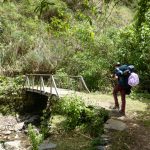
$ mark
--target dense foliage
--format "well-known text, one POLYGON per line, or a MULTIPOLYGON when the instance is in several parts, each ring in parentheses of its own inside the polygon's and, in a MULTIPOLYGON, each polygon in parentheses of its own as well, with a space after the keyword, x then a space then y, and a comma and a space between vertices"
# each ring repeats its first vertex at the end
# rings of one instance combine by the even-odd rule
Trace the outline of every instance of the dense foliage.
POLYGON ((24 78, 21 76, 12 78, 3 76, 0 76, 0 103, 1 107, 0 108, 0 112, 4 114, 11 113, 15 112, 16 111, 20 112, 23 106, 23 97, 22 90, 24 82, 24 78))
POLYGON ((55 113, 66 116, 67 118, 65 124, 65 128, 68 130, 72 130, 76 128, 81 126, 85 128, 83 129, 90 134, 92 136, 100 136, 104 131, 103 124, 107 121, 109 117, 108 113, 109 112, 104 109, 95 109, 94 107, 90 106, 86 107, 84 103, 79 97, 73 96, 75 97, 66 97, 62 99, 58 103, 55 107, 54 106, 53 113, 55 113))
POLYGON ((117 49, 116 54, 120 59, 120 61, 126 62, 130 62, 130 63, 135 65, 136 69, 140 76, 141 81, 140 88, 142 90, 150 92, 149 84, 150 82, 150 77, 149 73, 150 69, 149 65, 148 65, 150 61, 150 50, 149 52, 150 43, 150 2, 146 0, 140 0, 138 6, 137 12, 134 23, 131 25, 120 31, 116 41, 117 41, 117 46, 116 46, 118 50, 117 49))
POLYGON ((1 73, 9 74, 20 73, 31 73, 35 72, 42 73, 57 73, 58 70, 66 74, 79 75, 77 74, 83 75, 90 89, 95 90, 108 91, 111 85, 110 74, 114 63, 117 61, 124 63, 134 64, 140 75, 143 84, 141 89, 147 90, 147 87, 143 87, 149 78, 148 73, 150 69, 148 64, 149 62, 149 32, 150 28, 149 11, 149 4, 148 0, 140 0, 138 3, 133 0, 110 0, 100 1, 96 0, 92 1, 88 0, 73 1, 67 0, 22 0, 16 1, 2 0, 0 6, 0 63, 1 73), (136 18, 133 21, 133 14, 137 8, 136 18))

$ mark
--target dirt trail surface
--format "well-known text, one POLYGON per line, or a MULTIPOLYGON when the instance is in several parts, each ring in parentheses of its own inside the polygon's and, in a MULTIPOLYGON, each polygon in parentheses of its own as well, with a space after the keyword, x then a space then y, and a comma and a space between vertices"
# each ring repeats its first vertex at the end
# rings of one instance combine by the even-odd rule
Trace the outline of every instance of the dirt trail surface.
MULTIPOLYGON (((83 93, 77 96, 80 96, 82 98, 86 105, 93 105, 93 106, 106 108, 107 110, 111 110, 110 106, 114 106, 114 102, 113 97, 110 93, 109 95, 107 94, 92 93, 88 94, 83 93)), ((134 99, 134 100, 132 99, 128 96, 127 95, 126 102, 126 115, 127 117, 133 119, 131 118, 135 118, 135 116, 139 115, 137 114, 145 111, 146 111, 148 106, 148 102, 149 104, 150 102, 149 100, 143 100, 143 101, 139 99, 134 99)), ((119 95, 118 98, 120 105, 121 107, 121 100, 119 95)))
MULTIPOLYGON (((126 116, 119 116, 118 110, 111 110, 110 107, 114 105, 114 103, 113 96, 111 95, 99 94, 101 95, 96 94, 92 93, 94 94, 85 95, 80 97, 84 97, 85 103, 88 105, 92 105, 98 107, 103 107, 110 111, 111 120, 112 119, 113 119, 117 121, 120 121, 126 125, 128 127, 123 131, 112 130, 114 131, 110 130, 109 133, 112 138, 112 145, 114 145, 110 148, 113 150, 124 150, 122 149, 129 150, 150 150, 150 100, 145 98, 138 98, 132 99, 128 96, 127 95, 126 102, 126 116)), ((119 99, 120 107, 121 105, 120 95, 118 98, 119 99)), ((119 127, 123 126, 119 123, 119 127)), ((113 125, 114 121, 112 121, 113 125)))

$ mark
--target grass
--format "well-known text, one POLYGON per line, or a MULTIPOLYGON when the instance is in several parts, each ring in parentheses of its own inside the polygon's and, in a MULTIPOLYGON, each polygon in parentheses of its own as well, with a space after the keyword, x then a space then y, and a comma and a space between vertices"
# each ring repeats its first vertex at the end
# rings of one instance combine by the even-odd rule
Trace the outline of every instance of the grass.
POLYGON ((51 137, 50 141, 53 141, 53 143, 57 143, 57 146, 55 150, 92 150, 93 148, 91 146, 91 138, 86 135, 81 133, 80 130, 77 129, 77 130, 66 132, 63 127, 63 124, 66 118, 63 116, 59 115, 55 115, 54 117, 53 115, 51 130, 51 137))
MULTIPOLYGON (((128 150, 133 149, 138 150, 139 146, 141 148, 143 143, 145 147, 148 146, 149 131, 150 123, 150 118, 149 120, 150 114, 149 107, 150 102, 147 96, 142 96, 142 99, 140 96, 136 96, 132 94, 131 96, 127 96, 127 105, 126 107, 127 115, 130 119, 130 121, 126 122, 128 126, 132 121, 133 125, 135 123, 139 125, 139 127, 134 127, 127 129, 129 130, 119 132, 117 131, 109 132, 110 136, 112 137, 111 144, 111 150, 128 150), (139 138, 142 136, 141 142, 139 142, 139 138), (136 113, 136 116, 133 115, 136 113)), ((80 130, 79 129, 71 132, 68 132, 64 131, 63 126, 64 120, 65 122, 65 117, 59 115, 53 117, 52 124, 50 141, 51 141, 57 144, 57 146, 56 150, 92 150, 96 149, 96 146, 92 146, 91 142, 95 139, 93 139, 84 133, 80 130)), ((102 94, 97 92, 97 93, 84 94, 84 93, 80 95, 87 105, 101 106, 105 106, 107 108, 111 105, 113 105, 113 98, 111 94, 102 94)), ((120 100, 120 95, 119 98, 120 100)))
POLYGON ((80 135, 75 133, 76 132, 72 132, 72 133, 60 135, 55 138, 56 144, 57 142, 57 146, 56 150, 88 150, 92 149, 90 144, 91 142, 90 140, 85 138, 80 135))
POLYGON ((150 127, 150 120, 144 120, 143 122, 144 126, 149 127, 150 127))
POLYGON ((134 144, 134 140, 133 136, 131 136, 129 132, 125 131, 120 132, 120 131, 116 132, 115 132, 111 134, 113 136, 112 141, 113 144, 111 146, 111 150, 130 150, 131 149, 130 145, 134 144))
MULTIPOLYGON (((87 105, 101 106, 104 107, 109 108, 109 106, 114 105, 114 100, 112 94, 108 94, 94 93, 86 94, 82 93, 84 94, 80 95, 84 100, 87 105)), ((150 102, 148 98, 147 97, 143 98, 139 97, 139 98, 136 96, 132 94, 131 96, 127 96, 126 99, 126 111, 128 115, 132 114, 136 112, 143 112, 147 110, 148 105, 150 102)), ((118 96, 119 103, 121 104, 121 98, 122 97, 118 96)))

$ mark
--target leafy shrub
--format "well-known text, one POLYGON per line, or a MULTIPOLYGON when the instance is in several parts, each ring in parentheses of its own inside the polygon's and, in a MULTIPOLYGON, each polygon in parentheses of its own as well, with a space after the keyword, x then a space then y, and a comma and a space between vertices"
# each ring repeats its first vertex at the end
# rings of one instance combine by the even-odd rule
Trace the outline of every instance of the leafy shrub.
MULTIPOLYGON (((23 98, 22 89, 24 81, 24 77, 22 76, 17 77, 13 78, 2 76, 0 76, 0 104, 6 106, 7 108, 7 105, 9 109, 7 109, 8 112, 11 111, 9 112, 16 111, 20 111, 23 105, 23 98)), ((7 113, 3 110, 2 111, 1 109, 2 113, 7 113)))
POLYGON ((41 122, 40 125, 41 123, 40 128, 41 131, 40 132, 42 133, 43 137, 43 139, 47 138, 49 134, 50 128, 51 127, 50 124, 51 115, 51 111, 47 109, 48 110, 43 110, 43 114, 41 118, 41 122))
POLYGON ((12 95, 12 99, 14 96, 14 98, 20 96, 21 90, 23 86, 24 81, 24 77, 22 76, 17 77, 13 78, 10 77, 0 76, 0 84, 1 82, 0 95, 2 96, 6 96, 8 99, 11 98, 12 95))
POLYGON ((43 115, 41 116, 40 131, 37 131, 35 127, 33 125, 29 124, 28 127, 28 136, 32 145, 33 150, 39 150, 39 146, 43 141, 45 139, 48 137, 50 129, 50 125, 51 111, 47 109, 48 110, 43 110, 43 115))
POLYGON ((45 21, 51 22, 53 18, 63 19, 67 18, 67 11, 66 13, 67 8, 65 4, 65 3, 60 0, 42 0, 38 5, 35 10, 36 13, 45 21))
POLYGON ((32 51, 28 52, 26 55, 25 54, 23 59, 24 61, 22 63, 22 71, 25 72, 50 72, 54 69, 56 60, 53 59, 53 53, 48 49, 43 41, 43 40, 40 41, 42 42, 38 44, 37 47, 35 47, 34 51, 32 51), (39 48, 43 47, 42 48, 42 49, 39 48))
POLYGON ((39 145, 42 143, 43 139, 43 135, 36 132, 34 128, 30 123, 28 126, 28 134, 30 141, 32 145, 33 150, 39 150, 39 145))
POLYGON ((86 122, 85 126, 85 130, 89 132, 91 136, 92 136, 96 137, 101 135, 102 133, 103 135, 104 129, 104 123, 108 120, 109 116, 107 111, 105 109, 101 109, 99 110, 94 110, 94 112, 89 119, 90 120, 86 122))
POLYGON ((59 114, 67 116, 67 119, 65 124, 65 128, 68 130, 72 130, 79 126, 83 125, 86 132, 90 133, 91 136, 98 136, 103 133, 103 125, 107 120, 109 117, 108 112, 104 109, 97 110, 94 108, 90 106, 91 107, 86 107, 83 101, 78 97, 74 96, 75 97, 66 97, 62 99, 61 100, 58 104, 54 109, 53 111, 57 112, 59 114))
POLYGON ((66 115, 68 118, 66 124, 66 128, 72 130, 70 129, 75 129, 76 126, 80 125, 80 117, 81 117, 80 115, 82 111, 85 107, 84 103, 77 97, 73 97, 69 98, 70 97, 67 97, 63 98, 60 102, 58 106, 60 108, 58 109, 59 111, 58 113, 66 115))
POLYGON ((122 63, 131 63, 135 64, 136 68, 140 69, 140 74, 143 80, 148 79, 149 65, 147 65, 149 61, 149 37, 149 14, 147 1, 141 1, 142 6, 147 6, 145 7, 137 7, 144 9, 139 10, 139 18, 137 22, 144 20, 144 22, 136 23, 140 25, 139 36, 135 34, 134 26, 123 29, 118 31, 118 30, 131 22, 132 18, 132 10, 123 5, 128 5, 138 3, 132 0, 114 1, 106 0, 102 3, 97 1, 81 0, 25 0, 20 2, 15 0, 13 1, 6 1, 0 5, 0 11, 1 15, 0 22, 0 67, 5 70, 11 72, 24 72, 55 73, 57 69, 64 68, 66 73, 70 75, 82 75, 85 79, 90 90, 110 91, 109 70, 113 62, 121 60, 122 63), (134 58, 139 58, 139 62, 138 60, 134 58))
POLYGON ((150 10, 149 8, 150 4, 148 1, 144 1, 140 0, 138 4, 137 15, 136 15, 134 24, 127 27, 126 28, 119 31, 118 34, 117 38, 115 40, 116 44, 117 43, 116 47, 117 49, 115 53, 114 51, 114 55, 116 55, 120 59, 122 63, 125 63, 134 64, 135 68, 139 75, 141 80, 141 84, 139 85, 139 89, 143 91, 146 90, 149 92, 150 90, 148 87, 150 78, 149 79, 149 74, 150 68, 148 64, 150 60, 149 45, 150 47, 150 23, 149 25, 150 19, 150 10))
POLYGON ((67 31, 68 28, 69 30, 69 26, 68 22, 64 21, 63 21, 60 19, 56 17, 53 17, 51 20, 50 26, 49 26, 51 30, 60 31, 67 31))

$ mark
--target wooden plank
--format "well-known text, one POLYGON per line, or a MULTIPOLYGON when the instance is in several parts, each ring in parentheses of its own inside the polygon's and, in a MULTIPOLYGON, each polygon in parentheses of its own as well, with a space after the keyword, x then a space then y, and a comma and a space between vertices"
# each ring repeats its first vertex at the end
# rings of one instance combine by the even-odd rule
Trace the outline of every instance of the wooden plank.
POLYGON ((75 91, 71 90, 64 89, 58 88, 57 89, 57 94, 55 88, 56 87, 52 87, 52 93, 49 92, 49 87, 45 87, 45 91, 37 90, 35 86, 34 89, 26 88, 25 89, 25 90, 30 91, 34 93, 40 93, 38 94, 43 93, 44 95, 48 95, 46 94, 50 95, 53 94, 57 96, 59 95, 59 97, 63 97, 67 95, 71 95, 77 93, 75 91))

